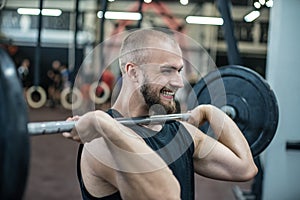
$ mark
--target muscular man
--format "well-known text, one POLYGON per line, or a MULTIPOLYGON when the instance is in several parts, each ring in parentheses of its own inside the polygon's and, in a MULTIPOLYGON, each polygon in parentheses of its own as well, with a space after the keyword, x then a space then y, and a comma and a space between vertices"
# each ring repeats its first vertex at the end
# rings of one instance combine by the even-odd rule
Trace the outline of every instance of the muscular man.
POLYGON ((119 95, 111 109, 107 112, 99 111, 90 112, 80 117, 71 133, 64 133, 64 137, 82 141, 78 157, 78 173, 83 199, 194 199, 194 172, 204 176, 220 180, 237 181, 245 181, 254 177, 257 172, 248 144, 241 132, 233 121, 219 109, 211 105, 200 105, 193 109, 188 122, 172 121, 161 124, 137 125, 124 126, 114 119, 114 117, 136 117, 159 114, 167 114, 176 112, 174 96, 177 90, 183 86, 181 71, 183 67, 183 60, 179 45, 167 34, 157 31, 147 29, 133 32, 126 37, 122 44, 119 61, 123 79, 123 83, 119 95), (219 140, 210 137, 197 128, 207 120, 219 140))

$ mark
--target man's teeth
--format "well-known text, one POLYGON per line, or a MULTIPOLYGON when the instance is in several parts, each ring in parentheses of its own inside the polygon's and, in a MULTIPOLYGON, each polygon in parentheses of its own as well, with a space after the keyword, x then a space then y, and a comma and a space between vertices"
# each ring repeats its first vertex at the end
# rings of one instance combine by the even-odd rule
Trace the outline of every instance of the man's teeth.
POLYGON ((166 96, 172 96, 176 93, 169 91, 162 91, 162 94, 166 96))

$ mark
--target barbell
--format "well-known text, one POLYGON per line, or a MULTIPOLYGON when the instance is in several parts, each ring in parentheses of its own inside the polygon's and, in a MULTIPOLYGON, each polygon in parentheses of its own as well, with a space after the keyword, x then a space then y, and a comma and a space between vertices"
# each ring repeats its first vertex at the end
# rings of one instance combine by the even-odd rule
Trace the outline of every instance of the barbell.
MULTIPOLYGON (((209 73, 193 86, 193 92, 198 97, 195 103, 193 98, 187 98, 187 105, 192 109, 195 105, 204 104, 212 104, 220 108, 234 120, 243 133, 249 144, 251 150, 254 157, 258 155, 268 146, 275 134, 277 127, 279 114, 277 102, 274 93, 266 81, 258 74, 252 70, 239 66, 225 66, 209 73), (219 90, 218 82, 223 81, 225 90, 219 90)), ((0 178, 0 199, 21 199, 25 188, 27 177, 29 161, 29 135, 51 134, 60 132, 69 131, 74 127, 76 122, 72 121, 34 122, 28 123, 27 108, 23 95, 23 91, 15 71, 15 66, 10 58, 3 49, 0 48, 0 123, 1 127, 0 138, 0 178)), ((136 124, 159 123, 177 119, 184 120, 188 119, 190 113, 179 113, 181 114, 161 115, 148 117, 128 118, 117 118, 116 120, 125 125, 136 124)), ((208 130, 209 124, 198 127, 204 131, 208 130)))

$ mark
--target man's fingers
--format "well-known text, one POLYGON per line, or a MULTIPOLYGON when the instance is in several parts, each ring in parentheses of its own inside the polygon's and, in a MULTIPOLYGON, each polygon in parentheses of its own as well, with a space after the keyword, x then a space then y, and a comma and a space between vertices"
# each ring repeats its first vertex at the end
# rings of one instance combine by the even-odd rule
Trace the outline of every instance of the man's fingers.
POLYGON ((62 135, 66 138, 71 139, 72 137, 71 133, 67 132, 63 132, 62 135))
MULTIPOLYGON (((62 133, 63 137, 76 141, 80 143, 82 143, 82 142, 76 131, 75 129, 74 131, 75 127, 71 132, 64 132, 62 133)), ((76 115, 77 116, 69 117, 65 120, 67 121, 78 121, 80 118, 80 116, 76 115)))
POLYGON ((75 135, 69 132, 64 132, 62 133, 63 137, 64 137, 68 139, 70 139, 76 141, 80 143, 82 143, 82 142, 79 136, 75 134, 75 135))
POLYGON ((77 115, 76 116, 70 117, 67 118, 66 121, 77 121, 81 118, 77 115))

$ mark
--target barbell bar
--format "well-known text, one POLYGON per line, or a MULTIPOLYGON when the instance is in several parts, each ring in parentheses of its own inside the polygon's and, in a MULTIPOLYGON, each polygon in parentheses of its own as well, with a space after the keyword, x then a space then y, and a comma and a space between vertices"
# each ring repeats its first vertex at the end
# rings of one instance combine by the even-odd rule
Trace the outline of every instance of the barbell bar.
MULTIPOLYGON (((30 135, 34 135, 53 134, 65 132, 69 132, 75 127, 76 121, 51 121, 49 122, 34 122, 28 123, 27 127, 29 136, 30 135)), ((160 124, 173 120, 181 120, 185 121, 190 117, 190 113, 181 113, 179 114, 155 115, 147 117, 123 118, 115 118, 118 122, 122 124, 127 126, 141 124, 139 125, 152 124, 160 124)))
MULTIPOLYGON (((75 127, 76 121, 50 121, 48 122, 31 122, 27 124, 28 134, 31 135, 40 135, 55 134, 65 132, 69 132, 75 127)), ((180 113, 176 114, 156 115, 143 117, 125 118, 115 118, 115 120, 122 124, 126 126, 135 125, 158 124, 162 124, 173 120, 179 120, 186 121, 190 118, 190 113, 180 113)), ((235 118, 236 114, 235 108, 231 106, 226 105, 221 108, 221 110, 233 119, 235 118)))

